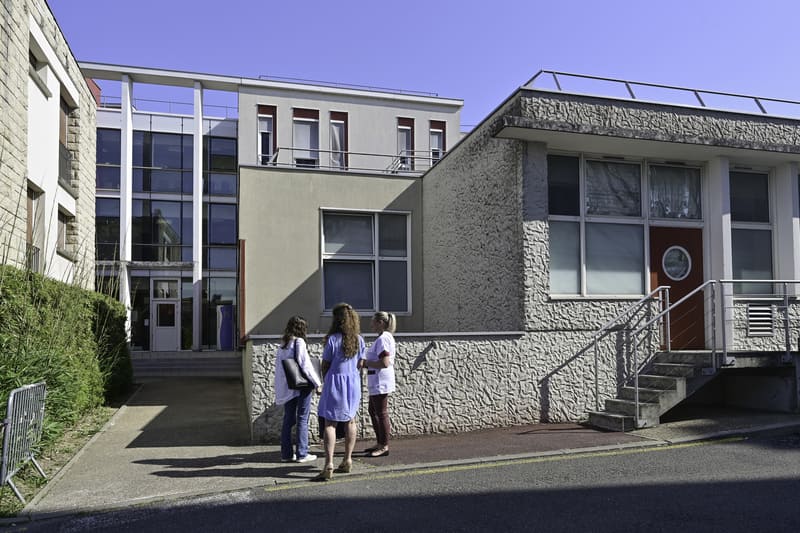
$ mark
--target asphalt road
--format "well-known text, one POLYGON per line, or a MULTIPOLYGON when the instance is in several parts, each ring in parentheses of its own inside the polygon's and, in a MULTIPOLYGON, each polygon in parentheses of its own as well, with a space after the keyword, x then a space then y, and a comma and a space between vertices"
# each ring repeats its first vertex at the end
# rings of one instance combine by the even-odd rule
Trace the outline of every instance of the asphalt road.
POLYGON ((338 475, 332 482, 288 484, 188 500, 167 502, 98 515, 31 523, 19 529, 29 531, 113 531, 117 532, 286 531, 531 531, 554 532, 563 531, 710 532, 800 531, 800 434, 747 439, 739 439, 642 450, 608 452, 553 458, 536 458, 498 463, 437 468, 363 476, 338 475))

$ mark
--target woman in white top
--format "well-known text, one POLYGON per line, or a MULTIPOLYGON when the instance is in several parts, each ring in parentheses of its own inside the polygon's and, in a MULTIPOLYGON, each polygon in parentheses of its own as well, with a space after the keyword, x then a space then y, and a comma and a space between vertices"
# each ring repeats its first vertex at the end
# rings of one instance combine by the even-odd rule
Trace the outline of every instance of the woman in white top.
POLYGON ((290 462, 294 461, 302 463, 315 460, 318 456, 308 453, 308 424, 312 390, 321 388, 321 381, 311 362, 308 354, 306 341, 307 325, 305 319, 299 316, 294 316, 289 319, 282 338, 282 343, 279 347, 276 354, 275 379, 276 405, 284 405, 284 413, 281 437, 281 462, 290 462), (297 390, 289 389, 284 370, 282 360, 295 358, 306 377, 314 384, 314 389, 297 390), (292 441, 292 429, 297 424, 297 442, 296 453, 294 453, 292 441))
POLYGON ((372 317, 372 328, 379 336, 366 352, 366 358, 362 368, 367 368, 367 381, 369 397, 369 413, 376 436, 377 445, 364 450, 368 457, 380 457, 389 455, 389 440, 391 429, 388 411, 388 397, 395 389, 395 374, 394 369, 395 351, 395 342, 393 334, 396 328, 396 319, 394 314, 380 311, 372 317))

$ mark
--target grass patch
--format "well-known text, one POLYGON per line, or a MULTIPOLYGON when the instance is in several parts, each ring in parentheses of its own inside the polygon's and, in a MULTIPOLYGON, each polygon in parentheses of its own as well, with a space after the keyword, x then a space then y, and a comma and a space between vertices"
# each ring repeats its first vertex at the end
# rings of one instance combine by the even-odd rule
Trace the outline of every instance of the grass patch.
MULTIPOLYGON (((91 410, 80 419, 74 426, 64 432, 59 439, 51 443, 35 457, 49 478, 43 479, 32 464, 28 463, 12 478, 15 484, 26 500, 30 502, 46 485, 94 435, 100 431, 106 423, 117 411, 119 407, 101 406, 91 410)), ((16 497, 10 487, 4 485, 0 491, 0 517, 14 517, 24 508, 22 504, 16 497)))

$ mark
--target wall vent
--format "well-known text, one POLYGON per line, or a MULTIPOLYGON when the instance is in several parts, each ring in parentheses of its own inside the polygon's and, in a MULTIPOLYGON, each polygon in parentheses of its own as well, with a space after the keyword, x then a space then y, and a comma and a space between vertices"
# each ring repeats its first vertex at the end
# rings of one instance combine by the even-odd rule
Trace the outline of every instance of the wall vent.
POLYGON ((772 305, 764 304, 747 304, 747 336, 773 336, 774 332, 774 324, 773 309, 772 305))

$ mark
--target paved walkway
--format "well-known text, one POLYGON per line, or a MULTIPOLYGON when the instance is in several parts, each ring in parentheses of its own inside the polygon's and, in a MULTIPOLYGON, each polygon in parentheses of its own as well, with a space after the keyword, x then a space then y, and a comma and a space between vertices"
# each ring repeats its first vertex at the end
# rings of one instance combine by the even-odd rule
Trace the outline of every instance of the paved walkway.
MULTIPOLYGON (((250 445, 241 383, 236 381, 205 379, 177 379, 146 383, 114 416, 104 428, 72 459, 24 509, 21 518, 38 519, 81 512, 109 510, 146 502, 215 493, 268 485, 304 481, 314 476, 322 465, 322 460, 305 464, 282 464, 278 445, 250 445)), ((354 474, 411 468, 458 464, 629 447, 654 446, 759 431, 793 428, 800 430, 800 416, 794 415, 704 408, 700 411, 689 411, 658 427, 625 434, 601 431, 574 424, 543 424, 479 431, 456 435, 434 435, 392 440, 390 456, 376 459, 354 456, 354 474)), ((372 442, 360 442, 355 449, 361 450, 372 442)))

